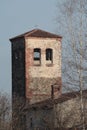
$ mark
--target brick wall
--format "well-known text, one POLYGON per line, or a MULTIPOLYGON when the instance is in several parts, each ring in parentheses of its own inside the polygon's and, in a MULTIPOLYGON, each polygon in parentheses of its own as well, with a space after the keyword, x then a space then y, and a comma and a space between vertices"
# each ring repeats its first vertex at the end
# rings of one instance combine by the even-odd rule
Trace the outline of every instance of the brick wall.
MULTIPOLYGON (((43 100, 50 97, 51 95, 51 85, 56 83, 60 85, 61 87, 61 45, 60 40, 52 38, 30 38, 30 37, 26 39, 26 45, 25 49, 26 59, 26 97, 30 99, 31 103, 32 103, 43 100), (34 63, 33 56, 34 52, 34 48, 40 48, 41 50, 41 64, 39 66, 35 66, 34 63), (51 48, 53 51, 53 62, 49 67, 46 58, 46 50, 47 48, 51 48)), ((60 91, 61 93, 61 90, 60 91)))

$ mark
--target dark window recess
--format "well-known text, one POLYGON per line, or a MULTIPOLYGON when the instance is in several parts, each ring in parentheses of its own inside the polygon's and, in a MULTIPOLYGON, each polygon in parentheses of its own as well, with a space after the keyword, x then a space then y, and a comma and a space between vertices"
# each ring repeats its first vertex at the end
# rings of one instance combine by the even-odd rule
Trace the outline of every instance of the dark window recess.
POLYGON ((32 118, 30 118, 30 127, 32 127, 32 118))
POLYGON ((46 60, 51 60, 52 62, 52 57, 53 53, 52 55, 52 49, 46 49, 46 60))
POLYGON ((34 49, 34 60, 40 60, 41 56, 41 50, 39 48, 35 48, 37 49, 34 49))

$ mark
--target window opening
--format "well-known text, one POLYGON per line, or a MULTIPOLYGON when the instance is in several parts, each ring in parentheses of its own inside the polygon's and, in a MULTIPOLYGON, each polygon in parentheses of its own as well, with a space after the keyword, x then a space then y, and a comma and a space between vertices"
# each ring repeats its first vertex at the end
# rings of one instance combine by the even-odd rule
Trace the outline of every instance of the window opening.
POLYGON ((53 59, 53 53, 52 49, 48 48, 47 50, 46 48, 46 65, 50 67, 51 65, 52 67, 53 59))
POLYGON ((46 49, 46 60, 51 60, 52 62, 52 49, 46 49))
POLYGON ((40 57, 40 51, 41 53, 40 49, 36 48, 35 50, 34 48, 34 60, 40 60, 41 55, 40 57))
POLYGON ((34 58, 33 56, 34 60, 34 64, 35 66, 39 66, 41 63, 41 49, 37 48, 35 48, 34 51, 34 58))
POLYGON ((30 118, 30 127, 32 127, 32 118, 30 118))

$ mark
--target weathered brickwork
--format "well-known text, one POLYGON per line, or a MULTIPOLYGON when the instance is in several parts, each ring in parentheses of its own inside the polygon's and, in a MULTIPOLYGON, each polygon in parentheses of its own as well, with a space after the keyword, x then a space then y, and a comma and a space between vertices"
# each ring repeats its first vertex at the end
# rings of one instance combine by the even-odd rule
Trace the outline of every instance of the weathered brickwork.
MULTIPOLYGON (((54 82, 58 82, 60 86, 61 84, 61 78, 57 79, 59 78, 43 78, 45 77, 39 78, 40 77, 32 78, 31 76, 30 80, 28 92, 29 95, 30 93, 29 97, 31 101, 31 102, 35 103, 35 102, 47 99, 50 97, 51 97, 51 85, 56 83, 54 82)), ((59 92, 59 96, 61 93, 61 89, 59 92)))
MULTIPOLYGON (((61 41, 62 37, 59 36, 42 30, 36 29, 38 30, 33 30, 24 34, 11 39, 10 40, 12 43, 12 93, 13 91, 12 95, 16 94, 18 96, 22 96, 26 98, 27 99, 29 99, 30 103, 33 103, 38 101, 43 100, 50 97, 51 95, 51 85, 57 84, 60 87, 62 82, 61 79, 61 41), (35 48, 39 48, 40 50, 40 61, 36 60, 35 62, 34 57, 34 50, 35 48), (46 59, 46 49, 51 49, 52 51, 52 58, 49 60, 46 59), (41 63, 38 65, 36 64, 41 63)), ((59 93, 61 93, 61 87, 60 88, 59 93)))
MULTIPOLYGON (((51 85, 55 84, 55 83, 60 85, 61 87, 61 43, 59 39, 58 38, 54 39, 56 38, 27 38, 26 41, 26 51, 25 49, 26 57, 26 97, 29 98, 31 103, 37 102, 38 101, 43 100, 50 97, 51 95, 51 85), (34 48, 40 48, 41 50, 41 64, 39 66, 35 66, 34 63, 33 54, 34 56, 34 48), (53 61, 51 66, 48 66, 48 61, 46 59, 46 49, 49 48, 53 50, 53 61)), ((61 90, 60 91, 61 93, 61 90)))
POLYGON ((11 39, 10 39, 12 47, 11 50, 12 48, 12 109, 14 114, 15 112, 15 117, 13 113, 12 115, 13 125, 13 130, 15 130, 18 125, 20 126, 19 130, 24 130, 26 129, 26 121, 27 119, 23 113, 22 114, 19 106, 23 106, 24 107, 28 100, 30 104, 31 104, 47 99, 50 97, 51 97, 51 86, 55 84, 58 84, 56 85, 60 86, 57 95, 59 96, 61 93, 62 88, 61 85, 62 84, 61 77, 61 41, 62 37, 58 35, 47 32, 39 29, 34 29, 36 30, 33 30, 18 36, 11 39), (34 51, 35 48, 39 48, 40 50, 40 60, 35 60, 34 55, 35 54, 34 51), (47 51, 46 49, 50 50, 50 56, 48 56, 47 51), (19 118, 20 115, 19 123, 16 119, 16 123, 15 120, 15 119, 19 118), (51 57, 50 60, 46 58, 48 57, 45 56, 51 57), (22 127, 21 123, 22 123, 24 127, 22 127), (18 106, 17 104, 18 102, 18 106))

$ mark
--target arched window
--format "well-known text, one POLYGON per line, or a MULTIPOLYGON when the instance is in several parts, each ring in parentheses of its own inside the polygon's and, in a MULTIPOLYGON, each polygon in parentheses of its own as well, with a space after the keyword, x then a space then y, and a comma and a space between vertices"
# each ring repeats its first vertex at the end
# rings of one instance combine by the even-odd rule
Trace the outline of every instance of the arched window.
POLYGON ((52 49, 48 48, 47 50, 46 48, 46 60, 48 60, 52 61, 53 59, 53 53, 52 49))
POLYGON ((39 65, 41 60, 41 49, 39 48, 35 48, 34 51, 34 58, 33 56, 34 60, 34 64, 36 65, 39 65))

